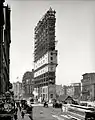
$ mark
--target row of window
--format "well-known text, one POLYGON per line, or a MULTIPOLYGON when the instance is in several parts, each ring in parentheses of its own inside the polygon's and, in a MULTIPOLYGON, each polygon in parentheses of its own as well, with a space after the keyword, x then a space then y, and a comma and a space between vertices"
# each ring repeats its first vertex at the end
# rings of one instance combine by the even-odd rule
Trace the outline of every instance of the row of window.
POLYGON ((38 79, 40 80, 41 79, 49 78, 50 77, 54 77, 55 76, 55 72, 48 72, 46 73, 45 73, 39 76, 35 77, 35 82, 37 78, 38 79))
POLYGON ((27 85, 25 89, 26 89, 26 93, 29 94, 31 94, 33 91, 33 87, 29 85, 27 85))
MULTIPOLYGON (((43 56, 43 55, 49 51, 51 51, 55 50, 55 42, 53 37, 53 39, 49 38, 50 40, 48 44, 47 41, 44 45, 42 44, 41 46, 41 44, 35 48, 34 57, 36 61, 38 59, 39 61, 39 58, 43 56)), ((53 55, 53 52, 52 53, 53 55)))
POLYGON ((48 94, 41 94, 41 98, 44 99, 42 98, 47 99, 48 98, 48 94))
POLYGON ((48 82, 49 80, 49 78, 45 78, 37 81, 35 81, 35 84, 40 84, 41 82, 41 84, 45 82, 48 82))
POLYGON ((47 30, 48 26, 53 25, 55 25, 55 15, 50 14, 46 19, 44 17, 43 21, 38 22, 41 24, 38 24, 40 25, 36 27, 38 28, 35 32, 36 36, 37 34, 41 35, 41 31, 43 33, 45 30, 46 28, 47 30), (42 23, 40 23, 40 22, 41 22, 42 23))
MULTIPOLYGON (((48 58, 49 57, 48 54, 49 53, 46 54, 36 62, 34 64, 34 70, 35 70, 45 64, 48 64, 49 63, 48 58)), ((53 62, 53 53, 51 51, 50 55, 51 55, 49 60, 53 62)))
POLYGON ((38 59, 39 61, 39 57, 40 59, 46 52, 51 51, 49 50, 54 50, 54 46, 53 49, 50 49, 52 48, 48 45, 50 44, 45 44, 45 46, 43 47, 39 46, 41 47, 37 48, 37 52, 36 50, 34 57, 36 62, 38 59))
POLYGON ((49 32, 49 30, 47 28, 43 33, 41 30, 41 34, 39 34, 35 35, 35 42, 37 43, 45 40, 45 38, 48 38, 49 32))
POLYGON ((41 93, 48 93, 48 88, 42 88, 42 89, 41 93))
POLYGON ((36 77, 47 72, 48 72, 48 66, 45 66, 44 68, 34 73, 34 77, 36 77))
POLYGON ((48 63, 48 53, 46 54, 36 62, 34 64, 34 70, 40 67, 44 64, 48 63))
POLYGON ((32 84, 33 83, 33 79, 25 79, 27 80, 23 81, 23 84, 32 84))
MULTIPOLYGON (((40 92, 43 93, 48 93, 48 86, 43 86, 45 87, 40 87, 40 92)), ((34 92, 35 90, 38 94, 38 88, 34 88, 34 92)))
POLYGON ((34 88, 34 91, 38 93, 38 88, 34 88))
POLYGON ((34 78, 43 74, 47 72, 52 72, 50 71, 55 72, 55 66, 45 66, 44 68, 34 73, 34 78))

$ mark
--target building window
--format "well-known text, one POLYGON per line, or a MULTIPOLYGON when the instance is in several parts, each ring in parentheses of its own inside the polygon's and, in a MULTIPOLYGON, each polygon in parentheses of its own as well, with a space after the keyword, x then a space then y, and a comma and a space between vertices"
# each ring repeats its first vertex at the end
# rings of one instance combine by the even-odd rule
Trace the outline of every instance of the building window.
POLYGON ((27 78, 26 83, 29 84, 29 79, 28 80, 27 78))
POLYGON ((27 94, 29 94, 29 86, 27 84, 27 94))
POLYGON ((43 98, 45 98, 45 94, 43 94, 43 98))
POLYGON ((45 89, 43 87, 43 93, 45 93, 45 89))
POLYGON ((53 55, 52 51, 51 54, 52 55, 53 55))
POLYGON ((53 94, 50 94, 50 98, 53 98, 53 94))
POLYGON ((53 67, 51 67, 51 70, 53 70, 53 67))
POLYGON ((51 60, 53 60, 53 57, 51 57, 51 60))

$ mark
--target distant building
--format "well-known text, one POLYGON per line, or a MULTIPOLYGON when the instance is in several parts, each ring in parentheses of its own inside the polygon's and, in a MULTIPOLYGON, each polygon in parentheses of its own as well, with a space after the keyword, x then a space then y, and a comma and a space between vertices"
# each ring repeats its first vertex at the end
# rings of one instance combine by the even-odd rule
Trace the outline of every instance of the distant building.
POLYGON ((56 99, 60 101, 64 101, 67 96, 68 96, 67 93, 67 86, 65 85, 61 86, 63 85, 59 85, 57 90, 57 87, 56 90, 56 99))
POLYGON ((82 75, 83 77, 82 81, 81 79, 82 89, 82 100, 87 100, 94 101, 95 99, 95 73, 86 73, 82 75))
POLYGON ((66 87, 66 92, 67 96, 69 96, 73 97, 74 95, 74 90, 72 86, 71 85, 66 87))
POLYGON ((22 83, 18 81, 14 83, 13 82, 13 86, 14 98, 18 100, 21 99, 22 99, 22 83))
POLYGON ((80 98, 81 90, 81 83, 71 83, 71 85, 66 87, 66 94, 69 96, 73 97, 75 99, 79 99, 80 98))
POLYGON ((81 83, 72 83, 71 85, 73 88, 73 93, 74 91, 73 95, 73 98, 76 99, 80 99, 81 91, 81 83))
POLYGON ((65 85, 63 85, 63 95, 66 96, 67 94, 67 89, 66 91, 67 86, 65 85))
POLYGON ((56 94, 59 95, 59 96, 64 94, 64 90, 62 85, 56 85, 56 94))
POLYGON ((6 6, 3 5, 4 1, 5 0, 0 0, 0 95, 4 94, 4 93, 10 89, 10 48, 11 38, 11 34, 10 30, 11 32, 10 23, 10 9, 8 5, 6 6))
POLYGON ((27 71, 23 76, 22 82, 23 90, 23 96, 24 98, 28 98, 33 96, 34 84, 34 70, 31 71, 33 72, 27 71))
POLYGON ((47 98, 49 102, 49 99, 51 99, 55 98, 55 92, 53 91, 56 91, 55 86, 56 73, 57 59, 57 50, 55 50, 55 42, 56 44, 55 37, 55 24, 56 20, 55 15, 56 12, 50 8, 42 18, 37 24, 37 26, 35 28, 35 33, 34 50, 34 85, 35 91, 38 91, 38 99, 40 98, 42 99, 47 98), (46 93, 43 94, 43 90, 46 89, 46 93), (49 91, 51 91, 51 86, 53 87, 52 92, 50 92, 49 91), (48 92, 47 93, 47 88, 48 90, 48 92), (51 93, 51 95, 49 94, 51 93), (52 98, 49 98, 50 97, 52 98))

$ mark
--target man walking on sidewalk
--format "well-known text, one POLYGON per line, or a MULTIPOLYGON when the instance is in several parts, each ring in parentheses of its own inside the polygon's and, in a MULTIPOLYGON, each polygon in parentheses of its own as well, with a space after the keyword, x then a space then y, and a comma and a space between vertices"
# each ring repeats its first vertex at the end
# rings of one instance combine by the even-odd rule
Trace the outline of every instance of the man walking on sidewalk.
POLYGON ((24 120, 24 115, 25 115, 24 111, 22 109, 21 114, 21 115, 24 120))

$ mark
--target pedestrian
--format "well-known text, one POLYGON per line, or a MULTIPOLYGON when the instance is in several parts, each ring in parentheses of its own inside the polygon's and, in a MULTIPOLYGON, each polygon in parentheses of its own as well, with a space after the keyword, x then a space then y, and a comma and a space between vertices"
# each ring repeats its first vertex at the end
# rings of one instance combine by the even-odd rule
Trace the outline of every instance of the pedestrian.
POLYGON ((17 106, 15 109, 16 114, 17 114, 18 110, 17 106))
POLYGON ((19 109, 21 113, 21 106, 19 106, 19 109))
POLYGON ((17 113, 15 111, 14 116, 14 120, 17 120, 17 113))
POLYGON ((25 115, 24 111, 22 109, 21 114, 21 115, 24 120, 24 115, 25 115))
POLYGON ((62 111, 63 113, 62 106, 62 102, 60 102, 61 113, 62 111))

